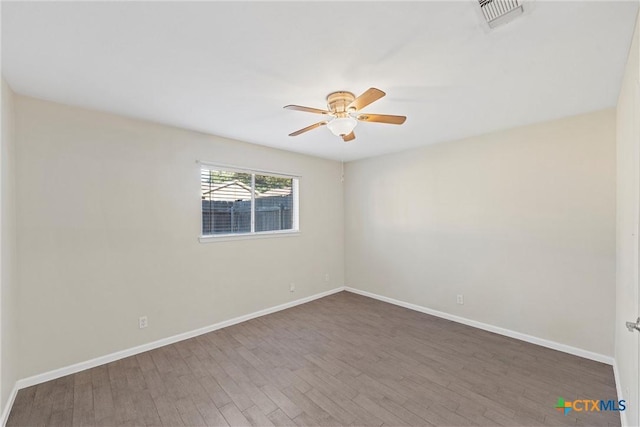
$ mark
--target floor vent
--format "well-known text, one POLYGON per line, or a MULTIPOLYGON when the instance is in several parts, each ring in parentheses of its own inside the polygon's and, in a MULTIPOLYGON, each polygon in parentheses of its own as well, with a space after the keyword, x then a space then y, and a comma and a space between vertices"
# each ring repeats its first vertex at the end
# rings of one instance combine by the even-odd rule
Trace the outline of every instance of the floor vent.
POLYGON ((491 29, 509 22, 524 12, 522 4, 522 0, 478 0, 484 17, 491 29))

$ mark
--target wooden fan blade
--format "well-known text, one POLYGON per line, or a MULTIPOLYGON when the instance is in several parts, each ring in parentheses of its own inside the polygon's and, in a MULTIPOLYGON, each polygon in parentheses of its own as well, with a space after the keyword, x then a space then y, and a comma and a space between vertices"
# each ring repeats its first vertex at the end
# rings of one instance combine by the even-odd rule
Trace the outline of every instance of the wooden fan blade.
POLYGON ((385 96, 385 92, 382 91, 376 88, 370 88, 350 103, 347 107, 347 111, 352 110, 358 111, 377 100, 385 96))
POLYGON ((299 130, 288 135, 291 136, 296 136, 306 132, 317 128, 325 125, 329 122, 326 121, 322 121, 311 125, 299 130))
POLYGON ((328 115, 332 114, 330 111, 307 107, 295 105, 288 105, 282 108, 293 110, 307 112, 319 114, 328 114, 328 115))
POLYGON ((361 114, 357 116, 358 121, 370 122, 374 122, 399 125, 404 123, 407 117, 403 116, 387 115, 374 114, 361 114))
POLYGON ((351 133, 347 135, 343 135, 342 138, 344 142, 348 142, 351 141, 355 139, 355 135, 353 131, 351 133))

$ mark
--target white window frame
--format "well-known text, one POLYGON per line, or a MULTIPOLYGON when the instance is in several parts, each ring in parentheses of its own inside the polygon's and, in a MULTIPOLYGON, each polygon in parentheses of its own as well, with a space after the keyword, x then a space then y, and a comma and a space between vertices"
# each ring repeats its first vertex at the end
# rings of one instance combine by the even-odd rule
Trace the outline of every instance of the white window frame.
POLYGON ((301 179, 300 175, 257 169, 236 166, 202 161, 197 161, 199 168, 199 180, 201 180, 202 169, 226 171, 250 174, 252 175, 251 231, 247 233, 234 233, 210 235, 202 235, 202 204, 200 198, 200 219, 200 234, 199 239, 200 243, 208 243, 226 241, 281 237, 290 237, 300 235, 299 218, 299 188, 301 179), (292 179, 293 210, 292 215, 292 228, 287 230, 262 231, 258 232, 255 231, 255 174, 292 179))

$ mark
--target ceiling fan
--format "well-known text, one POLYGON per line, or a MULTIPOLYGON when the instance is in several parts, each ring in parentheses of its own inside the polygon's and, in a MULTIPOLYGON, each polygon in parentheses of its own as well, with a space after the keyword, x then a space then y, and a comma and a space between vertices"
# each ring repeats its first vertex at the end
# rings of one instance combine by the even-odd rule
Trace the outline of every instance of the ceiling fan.
POLYGON ((370 88, 357 98, 353 93, 345 91, 339 91, 330 93, 327 97, 327 104, 328 110, 319 109, 295 105, 288 105, 283 108, 287 109, 301 111, 325 115, 329 119, 321 121, 289 134, 289 136, 296 136, 306 132, 326 125, 333 134, 337 136, 341 136, 346 143, 355 139, 355 135, 353 131, 359 121, 368 122, 373 122, 399 125, 405 123, 406 117, 402 116, 360 113, 358 111, 386 95, 384 92, 376 88, 370 88))

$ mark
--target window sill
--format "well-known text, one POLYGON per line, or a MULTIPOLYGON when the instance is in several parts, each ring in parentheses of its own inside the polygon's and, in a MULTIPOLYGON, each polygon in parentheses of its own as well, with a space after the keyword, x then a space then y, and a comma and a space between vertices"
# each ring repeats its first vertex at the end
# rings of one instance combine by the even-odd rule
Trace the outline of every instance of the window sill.
POLYGON ((199 243, 210 243, 226 241, 245 240, 286 237, 293 237, 298 236, 301 234, 299 230, 289 230, 285 231, 260 232, 256 233, 230 234, 199 236, 199 243))

